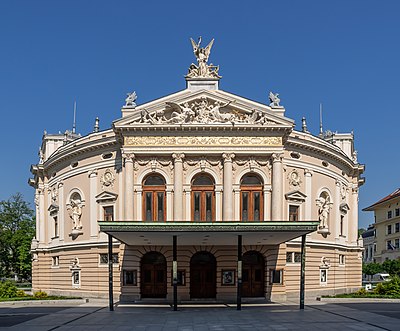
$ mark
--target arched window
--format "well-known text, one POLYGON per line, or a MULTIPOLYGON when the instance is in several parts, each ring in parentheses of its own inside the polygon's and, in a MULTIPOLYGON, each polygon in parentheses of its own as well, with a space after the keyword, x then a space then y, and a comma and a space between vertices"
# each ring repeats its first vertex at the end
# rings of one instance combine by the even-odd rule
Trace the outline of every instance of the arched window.
POLYGON ((166 202, 165 185, 165 181, 163 177, 157 174, 155 175, 151 175, 146 177, 143 182, 143 221, 165 221, 166 215, 166 202))
POLYGON ((258 176, 251 174, 244 176, 241 181, 241 221, 259 221, 263 220, 263 182, 258 176))
POLYGON ((208 175, 202 174, 197 176, 193 179, 191 187, 192 195, 191 199, 192 209, 192 220, 196 222, 203 221, 210 222, 215 220, 215 201, 214 184, 214 180, 208 175))

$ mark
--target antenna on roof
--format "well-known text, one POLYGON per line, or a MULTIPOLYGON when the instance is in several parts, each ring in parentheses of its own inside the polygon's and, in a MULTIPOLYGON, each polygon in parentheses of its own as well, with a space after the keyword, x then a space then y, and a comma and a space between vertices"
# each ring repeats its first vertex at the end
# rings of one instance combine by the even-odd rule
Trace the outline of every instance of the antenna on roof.
POLYGON ((322 114, 322 103, 320 103, 320 129, 319 136, 322 137, 323 135, 323 129, 322 114))
POLYGON ((76 101, 75 99, 74 104, 73 120, 72 134, 73 133, 74 135, 76 132, 76 101))

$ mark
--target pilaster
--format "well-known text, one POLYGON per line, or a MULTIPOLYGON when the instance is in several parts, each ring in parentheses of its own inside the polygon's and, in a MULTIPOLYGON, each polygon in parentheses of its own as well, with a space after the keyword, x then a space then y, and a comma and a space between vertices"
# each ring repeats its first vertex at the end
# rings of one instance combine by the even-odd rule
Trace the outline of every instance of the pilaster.
POLYGON ((59 209, 59 218, 58 216, 59 222, 59 241, 62 242, 64 241, 65 225, 65 210, 64 191, 64 186, 63 182, 59 182, 58 185, 58 189, 59 209))
POLYGON ((233 171, 232 164, 235 154, 231 153, 224 153, 222 156, 224 161, 223 170, 223 183, 224 187, 223 190, 223 221, 233 221, 233 214, 234 210, 233 201, 233 171))
POLYGON ((271 196, 272 210, 271 215, 272 221, 282 221, 282 211, 283 205, 282 207, 283 187, 283 166, 282 164, 283 154, 279 153, 273 153, 272 156, 272 198, 271 196))
POLYGON ((183 221, 183 158, 186 156, 182 153, 173 153, 172 157, 174 161, 174 197, 173 210, 174 216, 173 214, 174 221, 183 221))
POLYGON ((122 155, 125 160, 125 190, 124 195, 125 197, 124 201, 125 205, 124 220, 127 221, 133 221, 134 217, 133 216, 134 200, 134 183, 133 164, 134 154, 129 154, 127 153, 122 155))
POLYGON ((313 171, 305 168, 304 173, 304 180, 305 192, 306 198, 304 206, 305 206, 304 221, 308 221, 312 220, 312 181, 313 171))
POLYGON ((93 238, 97 238, 98 234, 97 221, 98 217, 97 216, 97 208, 96 198, 95 198, 97 194, 97 169, 93 169, 95 170, 90 170, 88 173, 89 178, 90 194, 90 208, 89 212, 90 216, 89 218, 90 222, 90 237, 93 238))

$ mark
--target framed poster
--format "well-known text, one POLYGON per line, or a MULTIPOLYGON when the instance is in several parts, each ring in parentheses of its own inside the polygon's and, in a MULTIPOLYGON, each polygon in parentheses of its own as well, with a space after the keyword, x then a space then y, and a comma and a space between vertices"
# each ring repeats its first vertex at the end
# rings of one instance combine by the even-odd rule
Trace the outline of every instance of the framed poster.
POLYGON ((235 285, 235 270, 222 270, 221 274, 222 276, 221 284, 224 285, 235 285))

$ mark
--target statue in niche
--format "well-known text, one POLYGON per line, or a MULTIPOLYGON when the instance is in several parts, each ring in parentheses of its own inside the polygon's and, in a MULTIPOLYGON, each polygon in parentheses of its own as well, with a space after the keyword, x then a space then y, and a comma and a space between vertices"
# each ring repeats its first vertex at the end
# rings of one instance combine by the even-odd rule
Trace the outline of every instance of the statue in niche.
POLYGON ((215 66, 211 63, 209 66, 207 63, 214 41, 213 38, 210 43, 204 48, 200 47, 202 39, 200 36, 197 43, 191 38, 190 38, 193 49, 194 54, 197 60, 198 64, 197 66, 192 63, 189 68, 189 73, 188 71, 187 77, 191 78, 195 77, 214 78, 221 78, 218 74, 219 66, 215 66))
POLYGON ((280 101, 279 94, 277 93, 269 92, 269 96, 270 104, 271 107, 281 107, 280 105, 280 101))
POLYGON ((70 202, 70 204, 68 208, 68 211, 73 224, 73 230, 78 230, 82 229, 82 225, 81 220, 82 210, 81 203, 79 200, 75 200, 71 199, 70 202))
POLYGON ((127 98, 125 100, 125 106, 128 107, 136 107, 136 103, 135 102, 137 98, 136 92, 134 91, 131 93, 127 93, 127 98))
POLYGON ((320 222, 319 229, 327 229, 328 227, 328 219, 330 211, 330 206, 331 204, 330 199, 328 195, 324 196, 326 197, 321 196, 317 199, 318 213, 319 220, 320 222))

